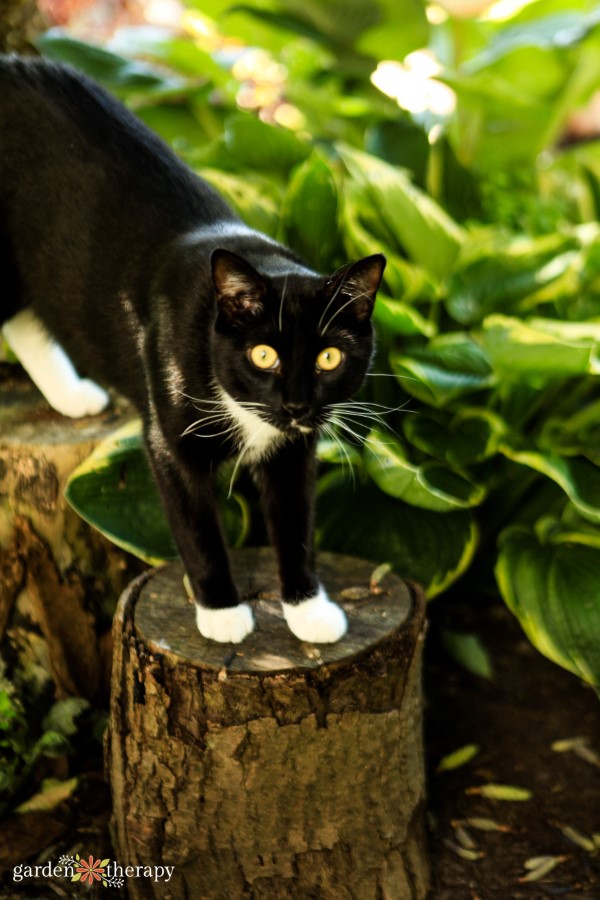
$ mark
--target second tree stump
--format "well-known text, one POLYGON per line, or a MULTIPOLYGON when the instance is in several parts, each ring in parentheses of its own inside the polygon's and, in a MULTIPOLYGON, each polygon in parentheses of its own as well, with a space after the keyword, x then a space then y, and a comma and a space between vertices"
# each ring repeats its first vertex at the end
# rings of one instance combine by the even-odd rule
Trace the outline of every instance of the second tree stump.
POLYGON ((376 591, 369 591, 372 563, 324 554, 317 567, 331 597, 343 605, 350 622, 347 636, 334 645, 301 644, 288 630, 277 603, 276 565, 269 550, 244 550, 233 553, 234 575, 245 597, 254 599, 258 629, 240 645, 221 645, 201 638, 182 585, 183 569, 177 563, 138 578, 122 597, 114 626, 115 653, 107 760, 113 793, 117 858, 121 866, 175 866, 170 882, 141 878, 127 880, 131 898, 222 900, 284 898, 421 900, 427 894, 428 870, 424 830, 424 791, 420 670, 424 629, 423 596, 389 573, 376 591))

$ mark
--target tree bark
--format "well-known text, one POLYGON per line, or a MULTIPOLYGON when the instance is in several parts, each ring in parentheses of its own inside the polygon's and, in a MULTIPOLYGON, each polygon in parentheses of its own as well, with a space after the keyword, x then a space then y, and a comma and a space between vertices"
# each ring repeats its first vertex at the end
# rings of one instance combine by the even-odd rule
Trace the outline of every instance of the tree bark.
POLYGON ((217 644, 200 637, 182 585, 183 571, 179 563, 144 574, 131 585, 120 601, 114 625, 115 652, 106 758, 111 781, 117 858, 121 866, 175 865, 170 882, 139 878, 127 881, 131 898, 294 900, 377 900, 419 900, 427 895, 428 867, 424 828, 424 788, 420 667, 425 624, 423 595, 389 573, 378 588, 370 584, 372 563, 323 553, 319 560, 319 572, 331 596, 345 607, 350 625, 347 637, 334 645, 308 645, 293 637, 282 619, 277 597, 276 566, 270 550, 241 550, 233 553, 234 578, 255 605, 258 629, 239 646, 217 644))
POLYGON ((11 675, 36 682, 35 692, 58 698, 69 695, 107 701, 110 665, 111 617, 120 592, 140 566, 89 526, 66 504, 63 494, 69 475, 89 454, 99 441, 108 436, 125 417, 114 412, 73 422, 52 411, 27 379, 18 377, 16 367, 3 366, 0 380, 2 399, 0 406, 0 650, 11 675))

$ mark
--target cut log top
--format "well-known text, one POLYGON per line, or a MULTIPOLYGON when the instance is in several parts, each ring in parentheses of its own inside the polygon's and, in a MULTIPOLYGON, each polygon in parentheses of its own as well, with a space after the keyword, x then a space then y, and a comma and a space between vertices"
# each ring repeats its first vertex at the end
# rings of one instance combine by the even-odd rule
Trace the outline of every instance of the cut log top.
POLYGON ((186 596, 183 585, 183 567, 177 563, 153 571, 142 583, 133 615, 136 633, 151 653, 171 658, 172 663, 234 673, 268 673, 312 669, 352 660, 366 650, 394 635, 408 619, 412 604, 411 591, 401 579, 389 572, 373 591, 369 587, 374 564, 348 557, 323 553, 318 557, 318 573, 331 599, 343 606, 350 626, 344 638, 335 644, 311 644, 300 642, 289 630, 281 612, 274 555, 269 548, 237 550, 232 555, 233 574, 243 599, 252 603, 256 619, 256 630, 239 645, 221 644, 203 638, 197 630, 193 605, 186 596))

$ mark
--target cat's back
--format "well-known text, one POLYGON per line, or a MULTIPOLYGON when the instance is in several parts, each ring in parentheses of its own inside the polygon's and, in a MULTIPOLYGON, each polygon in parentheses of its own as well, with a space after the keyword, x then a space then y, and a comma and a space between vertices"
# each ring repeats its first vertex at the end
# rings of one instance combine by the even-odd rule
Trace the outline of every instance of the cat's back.
POLYGON ((87 184, 117 198, 124 189, 135 197, 140 207, 159 214, 165 225, 171 220, 180 224, 232 218, 232 212, 213 189, 190 171, 166 144, 107 91, 90 79, 68 66, 46 60, 0 55, 0 167, 15 186, 24 179, 29 186, 33 173, 38 173, 40 185, 45 178, 69 193, 70 180, 80 196, 84 169, 87 184))

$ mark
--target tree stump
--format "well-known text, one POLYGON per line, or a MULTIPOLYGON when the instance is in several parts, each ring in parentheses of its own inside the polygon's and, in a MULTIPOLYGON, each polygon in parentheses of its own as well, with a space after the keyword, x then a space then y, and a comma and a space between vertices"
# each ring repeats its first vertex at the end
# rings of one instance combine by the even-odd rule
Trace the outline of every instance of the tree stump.
POLYGON ((3 658, 9 661, 9 675, 16 671, 37 683, 36 692, 52 694, 58 698, 70 695, 107 700, 110 663, 110 624, 116 600, 139 566, 82 520, 68 505, 62 495, 70 473, 88 456, 97 444, 125 421, 127 416, 113 410, 100 416, 73 421, 54 412, 27 378, 20 376, 18 366, 0 365, 0 646, 3 658))
POLYGON ((105 754, 112 788, 117 859, 121 866, 175 866, 170 882, 142 878, 127 880, 131 898, 219 900, 292 900, 376 900, 415 900, 427 895, 428 871, 424 825, 424 787, 420 669, 425 626, 423 594, 389 573, 377 589, 370 585, 373 563, 323 553, 317 569, 331 597, 342 604, 350 621, 348 635, 333 646, 301 643, 288 631, 277 602, 276 564, 269 549, 248 549, 233 553, 234 576, 245 598, 253 599, 258 629, 240 645, 223 645, 201 638, 182 585, 183 569, 178 563, 143 574, 123 594, 115 620, 110 725, 105 754))

